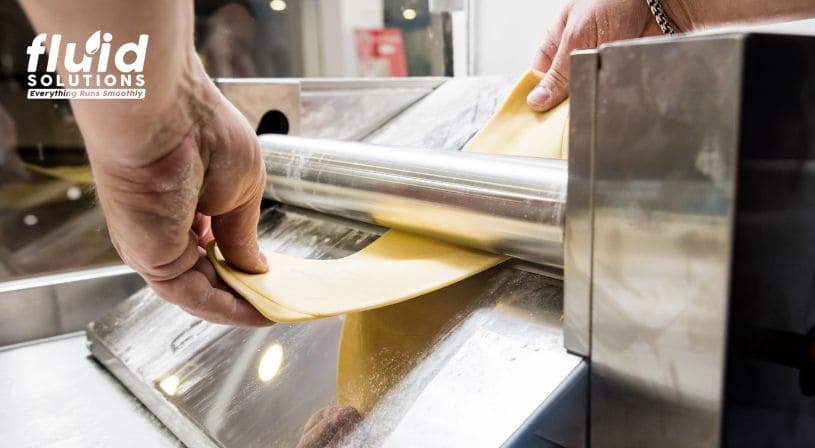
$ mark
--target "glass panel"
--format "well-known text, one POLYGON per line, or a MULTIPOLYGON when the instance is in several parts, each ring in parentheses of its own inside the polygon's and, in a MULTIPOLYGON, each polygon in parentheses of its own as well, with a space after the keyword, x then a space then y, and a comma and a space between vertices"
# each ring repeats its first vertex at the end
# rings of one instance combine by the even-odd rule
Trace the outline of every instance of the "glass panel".
POLYGON ((25 77, 27 60, 26 49, 35 34, 15 0, 1 0, 0 5, 0 121, 0 280, 71 269, 116 263, 118 258, 109 241, 102 216, 95 206, 83 142, 67 101, 30 101, 26 99, 25 77))
POLYGON ((422 76, 452 74, 445 71, 443 44, 451 40, 445 37, 445 14, 431 14, 427 0, 200 0, 195 2, 196 8, 197 34, 196 45, 209 72, 214 77, 271 77, 422 76))

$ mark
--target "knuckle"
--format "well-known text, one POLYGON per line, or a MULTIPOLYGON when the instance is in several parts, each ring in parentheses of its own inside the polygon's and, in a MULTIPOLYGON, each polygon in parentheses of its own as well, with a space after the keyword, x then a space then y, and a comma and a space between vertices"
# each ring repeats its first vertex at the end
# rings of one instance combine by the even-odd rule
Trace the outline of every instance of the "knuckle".
POLYGON ((214 288, 210 286, 206 288, 204 292, 195 298, 192 308, 196 315, 202 316, 206 314, 210 305, 215 292, 214 288))
POLYGON ((550 83, 555 86, 559 88, 564 89, 568 88, 569 81, 567 76, 562 73, 561 69, 557 68, 552 68, 547 74, 550 83))
POLYGON ((144 277, 147 281, 164 282, 174 280, 192 268, 197 261, 197 253, 193 253, 187 250, 182 249, 179 255, 170 261, 165 261, 155 256, 145 255, 134 251, 121 253, 124 261, 131 267, 144 277))
POLYGON ((241 251, 253 248, 256 244, 256 235, 251 231, 249 232, 233 232, 228 239, 221 239, 218 244, 219 248, 223 251, 241 251))
POLYGON ((182 274, 185 271, 174 266, 150 265, 143 265, 139 266, 130 266, 148 281, 155 282, 164 282, 173 280, 182 274))
POLYGON ((551 32, 545 39, 540 42, 537 48, 538 52, 544 55, 549 55, 558 48, 558 43, 554 41, 551 37, 551 32))
POLYGON ((569 51, 583 47, 583 41, 585 41, 585 26, 567 26, 564 30, 563 36, 562 40, 565 45, 569 51))

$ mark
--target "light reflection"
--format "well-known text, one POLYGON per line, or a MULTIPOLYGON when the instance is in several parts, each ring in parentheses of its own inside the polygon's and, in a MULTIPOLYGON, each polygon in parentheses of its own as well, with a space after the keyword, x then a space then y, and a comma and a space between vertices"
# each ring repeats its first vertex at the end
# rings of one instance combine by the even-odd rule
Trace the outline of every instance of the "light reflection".
POLYGON ((258 377, 263 382, 269 382, 276 377, 282 367, 283 359, 283 347, 279 344, 275 343, 268 347, 261 356, 258 366, 258 377))
POLYGON ((37 216, 32 214, 28 214, 30 215, 25 215, 23 219, 23 223, 28 226, 34 226, 38 224, 39 220, 37 216))
POLYGON ((413 20, 417 17, 417 13, 415 9, 409 8, 407 8, 403 10, 402 14, 405 20, 413 20))
POLYGON ((178 390, 180 383, 180 378, 176 375, 171 375, 159 381, 159 386, 164 393, 169 396, 174 396, 178 390))
POLYGON ((282 12, 282 11, 286 10, 287 6, 287 4, 285 0, 271 0, 269 4, 270 8, 274 11, 282 12))
POLYGON ((72 201, 80 199, 82 195, 82 192, 80 188, 76 186, 72 186, 67 189, 66 194, 67 198, 72 201))

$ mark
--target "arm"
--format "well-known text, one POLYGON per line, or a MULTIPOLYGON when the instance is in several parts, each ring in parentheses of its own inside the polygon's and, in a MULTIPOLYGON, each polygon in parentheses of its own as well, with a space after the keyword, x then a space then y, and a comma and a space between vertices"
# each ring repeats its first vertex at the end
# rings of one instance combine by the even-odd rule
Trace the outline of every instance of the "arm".
POLYGON ((249 124, 212 84, 197 57, 193 43, 193 2, 181 0, 84 0, 75 2, 22 0, 23 7, 39 33, 62 33, 64 42, 83 42, 98 29, 114 34, 113 48, 124 42, 136 42, 140 34, 150 35, 144 70, 146 98, 140 101, 108 100, 72 100, 73 110, 85 141, 99 198, 114 245, 124 261, 140 273, 162 297, 194 314, 214 322, 244 325, 263 325, 269 323, 246 302, 236 296, 218 278, 201 247, 215 237, 229 262, 248 272, 264 272, 267 266, 258 249, 256 230, 265 174, 257 140, 249 124))
POLYGON ((815 17, 815 3, 811 0, 776 0, 772 1, 760 0, 687 0, 687 14, 692 16, 695 27, 700 29, 724 24, 745 23, 780 22, 815 17))
MULTIPOLYGON (((569 56, 573 50, 595 48, 607 42, 662 34, 644 0, 571 0, 544 38, 533 59, 533 68, 546 74, 542 81, 528 96, 528 103, 534 110, 545 111, 562 102, 568 96, 569 56)), ((717 25, 748 22, 768 22, 815 17, 815 2, 809 0, 661 0, 662 5, 677 32, 685 32, 717 25)))

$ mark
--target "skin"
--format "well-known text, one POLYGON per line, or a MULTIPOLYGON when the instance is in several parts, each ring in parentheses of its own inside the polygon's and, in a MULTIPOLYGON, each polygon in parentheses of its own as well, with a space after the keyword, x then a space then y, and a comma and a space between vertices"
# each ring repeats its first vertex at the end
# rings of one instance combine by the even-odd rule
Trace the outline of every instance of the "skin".
POLYGON ((105 214, 112 241, 123 260, 143 276, 160 296, 197 316, 216 323, 244 326, 260 326, 272 324, 219 280, 202 247, 215 238, 229 263, 252 274, 268 270, 257 243, 257 226, 265 172, 256 135, 244 117, 222 96, 204 71, 193 44, 194 15, 192 2, 179 0, 84 0, 78 3, 53 0, 25 0, 20 2, 38 33, 62 33, 64 42, 83 42, 99 28, 114 33, 113 49, 125 42, 135 42, 142 33, 150 35, 144 73, 147 95, 143 101, 74 101, 72 107, 84 139, 94 175, 100 205, 105 214))
MULTIPOLYGON (((569 55, 573 50, 598 48, 603 43, 662 34, 644 0, 571 0, 546 34, 534 56, 532 67, 545 74, 540 84, 528 95, 527 102, 532 109, 540 112, 548 110, 565 100, 568 95, 569 69, 569 55)), ((687 32, 727 24, 768 22, 801 19, 815 16, 815 2, 809 0, 662 0, 661 3, 676 32, 687 32)))
POLYGON ((337 405, 332 405, 319 410, 309 420, 304 427, 303 434, 296 448, 333 448, 347 445, 342 440, 351 433, 363 418, 353 407, 337 405))

